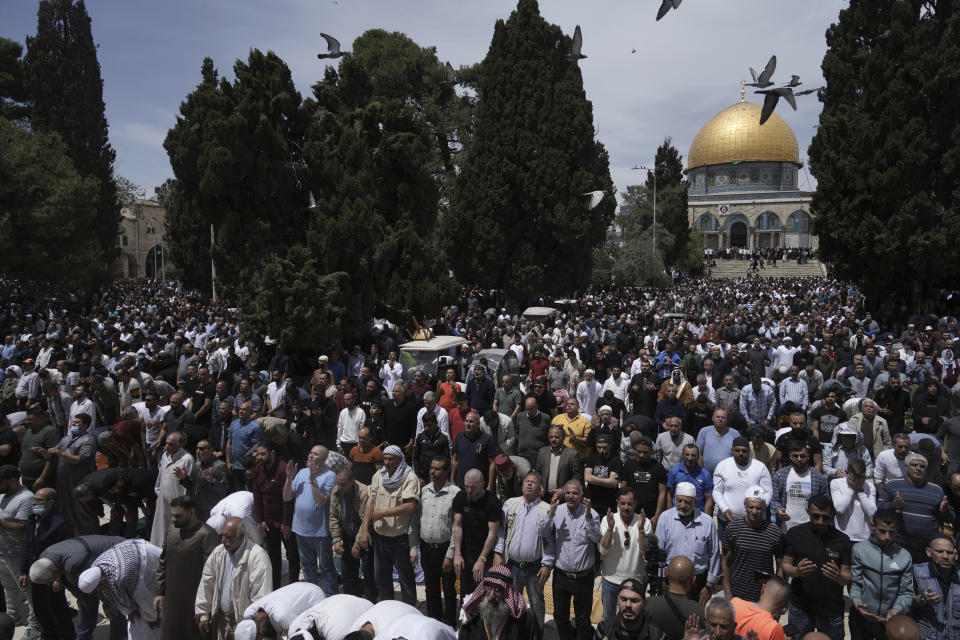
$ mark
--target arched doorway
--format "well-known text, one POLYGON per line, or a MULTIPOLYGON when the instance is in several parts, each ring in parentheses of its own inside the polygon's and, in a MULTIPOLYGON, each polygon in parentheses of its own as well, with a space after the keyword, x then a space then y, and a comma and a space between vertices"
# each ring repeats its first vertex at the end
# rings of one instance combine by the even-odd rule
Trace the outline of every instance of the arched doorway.
POLYGON ((730 228, 730 247, 747 247, 747 227, 745 223, 739 221, 732 224, 730 228))

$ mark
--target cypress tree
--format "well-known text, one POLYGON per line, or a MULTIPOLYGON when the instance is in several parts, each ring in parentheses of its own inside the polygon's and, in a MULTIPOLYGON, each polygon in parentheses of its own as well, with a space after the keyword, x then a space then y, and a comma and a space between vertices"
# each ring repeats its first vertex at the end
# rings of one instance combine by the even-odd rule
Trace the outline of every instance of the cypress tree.
MULTIPOLYGON (((578 63, 567 58, 572 42, 558 26, 547 23, 540 15, 537 0, 521 0, 508 20, 496 22, 490 48, 476 75, 478 99, 472 137, 455 184, 450 214, 443 219, 445 243, 458 279, 491 287, 503 287, 515 299, 526 300, 536 295, 569 292, 590 282, 594 247, 604 242, 607 227, 613 220, 615 201, 609 195, 594 209, 588 212, 585 192, 597 190, 613 191, 606 150, 594 137, 592 106, 585 95, 578 63)), ((589 33, 584 48, 589 52, 589 33)))
POLYGON ((115 153, 108 140, 108 129, 103 100, 103 83, 91 30, 91 21, 82 0, 41 0, 39 4, 36 36, 26 38, 27 53, 24 59, 27 92, 32 102, 30 117, 32 126, 36 131, 56 132, 63 141, 78 173, 83 177, 93 177, 98 181, 97 196, 94 201, 90 217, 84 222, 96 232, 99 248, 95 255, 87 255, 87 259, 103 266, 104 276, 116 254, 120 212, 113 172, 115 153))

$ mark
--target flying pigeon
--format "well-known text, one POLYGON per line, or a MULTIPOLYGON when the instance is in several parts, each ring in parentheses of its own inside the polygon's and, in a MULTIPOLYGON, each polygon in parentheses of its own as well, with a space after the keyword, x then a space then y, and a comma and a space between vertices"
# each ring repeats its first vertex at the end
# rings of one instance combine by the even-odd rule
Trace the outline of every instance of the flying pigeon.
POLYGON ((319 33, 326 41, 328 49, 328 53, 318 53, 317 55, 318 59, 338 58, 345 56, 348 52, 341 51, 341 45, 339 41, 330 35, 323 33, 319 33))
POLYGON ((823 87, 818 87, 816 88, 810 89, 794 92, 794 96, 801 96, 806 95, 817 92, 823 89, 823 87))
POLYGON ((759 123, 762 125, 767 121, 772 114, 780 98, 783 97, 791 106, 795 111, 797 108, 795 98, 792 88, 788 87, 778 87, 776 88, 759 90, 754 92, 765 94, 764 102, 759 123))
POLYGON ((681 4, 682 0, 663 0, 657 14, 656 20, 658 21, 662 19, 671 9, 678 9, 681 4))
POLYGON ((570 54, 567 55, 567 59, 575 62, 581 59, 587 58, 587 56, 581 53, 582 43, 582 34, 580 26, 576 25, 570 54))
POLYGON ((450 62, 448 61, 445 65, 446 78, 444 82, 450 84, 457 84, 455 71, 450 62))
POLYGON ((796 75, 792 75, 791 80, 787 83, 782 86, 789 87, 794 87, 798 86, 803 83, 800 81, 800 77, 796 75))
POLYGON ((580 195, 589 196, 590 200, 589 199, 588 210, 593 210, 602 200, 606 194, 606 192, 601 190, 596 191, 587 192, 580 195))
POLYGON ((776 67, 776 57, 774 54, 769 60, 763 71, 758 75, 753 68, 749 68, 753 81, 752 83, 748 83, 747 86, 753 86, 762 89, 770 86, 773 84, 770 79, 774 72, 776 67))

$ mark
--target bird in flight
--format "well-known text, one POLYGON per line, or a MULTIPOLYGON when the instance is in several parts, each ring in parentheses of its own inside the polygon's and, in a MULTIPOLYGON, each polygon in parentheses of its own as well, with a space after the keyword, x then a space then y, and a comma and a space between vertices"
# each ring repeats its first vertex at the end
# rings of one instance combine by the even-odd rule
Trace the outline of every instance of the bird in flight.
POLYGON ((567 59, 575 62, 581 59, 587 58, 587 56, 581 53, 582 45, 582 34, 580 25, 576 25, 571 48, 571 52, 567 55, 567 59))
POLYGON ((791 80, 787 83, 782 86, 789 87, 794 87, 798 86, 803 83, 800 81, 800 77, 796 75, 792 75, 791 80))
POLYGON ((587 192, 580 195, 584 196, 589 197, 588 210, 593 210, 602 200, 605 196, 606 192, 602 190, 596 190, 598 191, 587 192))
POLYGON ((749 70, 754 81, 746 86, 753 86, 762 89, 773 85, 770 79, 774 72, 776 67, 776 56, 772 55, 762 72, 758 75, 754 69, 750 66, 749 70))
POLYGON ((823 89, 823 87, 818 87, 816 88, 808 89, 800 91, 794 92, 794 96, 801 96, 810 94, 815 93, 823 89))
POLYGON ((324 33, 319 34, 326 40, 328 51, 327 53, 318 53, 317 55, 318 59, 322 59, 337 58, 345 56, 350 52, 341 51, 341 44, 336 38, 324 33))
POLYGON ((663 0, 657 14, 656 20, 658 21, 662 19, 671 9, 678 9, 681 4, 682 0, 663 0))
POLYGON ((765 95, 759 123, 761 126, 768 120, 773 113, 781 97, 785 99, 795 111, 797 108, 795 97, 791 87, 777 87, 755 91, 755 93, 761 93, 765 95))

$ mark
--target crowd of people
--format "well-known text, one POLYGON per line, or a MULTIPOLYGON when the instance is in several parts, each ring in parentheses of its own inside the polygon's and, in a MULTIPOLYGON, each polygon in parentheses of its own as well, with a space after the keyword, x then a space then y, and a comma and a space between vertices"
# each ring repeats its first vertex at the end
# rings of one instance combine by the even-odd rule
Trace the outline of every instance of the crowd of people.
POLYGON ((258 639, 337 640, 454 638, 496 640, 544 637, 548 601, 560 640, 822 639, 871 638, 950 640, 960 637, 960 580, 955 539, 960 511, 960 427, 954 317, 878 313, 851 285, 820 279, 716 280, 681 281, 669 288, 591 292, 563 302, 558 312, 531 320, 502 307, 498 293, 469 288, 430 322, 433 331, 465 340, 431 367, 408 367, 397 346, 404 329, 379 321, 319 353, 245 338, 238 309, 205 301, 171 283, 121 281, 85 303, 31 297, 22 287, 3 282, 0 412, 0 582, 5 602, 0 639, 24 625, 27 640, 91 639, 102 609, 112 640, 258 639), (512 350, 520 367, 499 375, 479 353, 492 347, 512 350), (592 623, 595 591, 600 591, 599 624, 592 623))

